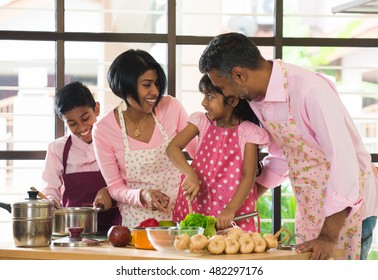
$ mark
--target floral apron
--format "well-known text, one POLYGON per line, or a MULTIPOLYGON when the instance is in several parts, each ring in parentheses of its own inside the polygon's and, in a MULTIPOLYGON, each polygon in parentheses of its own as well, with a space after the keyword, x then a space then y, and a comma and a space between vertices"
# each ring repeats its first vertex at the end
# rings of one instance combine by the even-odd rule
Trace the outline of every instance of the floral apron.
MULTIPOLYGON (((325 219, 324 212, 324 203, 327 192, 327 182, 331 165, 327 160, 323 152, 319 150, 301 138, 297 130, 296 123, 292 116, 289 100, 289 120, 285 122, 271 122, 267 121, 265 129, 269 131, 276 142, 281 148, 286 158, 289 168, 289 177, 293 188, 297 203, 296 220, 296 233, 302 234, 307 241, 317 238, 321 230, 325 219)), ((362 222, 362 207, 355 213, 346 219, 340 233, 336 248, 346 250, 346 259, 360 259, 362 222)), ((360 171, 360 194, 363 192, 364 174, 360 171)), ((286 69, 281 61, 281 66, 283 69, 286 93, 288 84, 287 86, 286 69)), ((301 243, 301 240, 296 241, 301 243)), ((262 117, 264 115, 260 112, 262 117)))
MULTIPOLYGON (((192 206, 193 212, 217 217, 227 205, 233 196, 239 184, 242 177, 242 157, 239 143, 238 126, 234 128, 222 128, 211 124, 207 130, 202 142, 191 165, 195 170, 198 176, 200 183, 200 187, 199 192, 193 201, 192 206)), ((178 221, 183 220, 188 212, 188 203, 181 187, 179 190, 174 211, 174 221, 178 221)), ((254 186, 250 193, 236 214, 239 215, 251 212, 255 210, 256 193, 254 186)), ((253 217, 235 223, 246 231, 256 232, 256 227, 253 217)), ((186 178, 182 175, 182 179, 186 178)))
MULTIPOLYGON (((67 161, 72 141, 71 136, 69 136, 66 142, 63 153, 63 180, 65 189, 62 198, 62 203, 64 207, 81 207, 86 206, 92 207, 93 201, 94 201, 98 191, 107 185, 100 171, 93 171, 79 172, 66 174, 67 161)), ((107 211, 100 211, 98 214, 98 234, 106 234, 108 229, 112 226, 121 224, 121 216, 118 207, 115 205, 107 211)))
POLYGON ((158 211, 153 211, 148 208, 136 206, 132 206, 124 203, 120 206, 122 218, 122 225, 130 227, 136 227, 142 221, 149 218, 154 218, 158 220, 172 220, 172 207, 175 203, 177 191, 180 183, 180 172, 170 161, 166 154, 166 147, 168 146, 170 139, 155 115, 151 113, 159 130, 166 141, 157 148, 144 150, 130 150, 126 129, 122 112, 126 109, 126 103, 122 102, 118 107, 118 111, 123 137, 125 149, 125 168, 128 187, 136 189, 149 188, 159 190, 169 196, 170 200, 168 208, 168 214, 158 211))

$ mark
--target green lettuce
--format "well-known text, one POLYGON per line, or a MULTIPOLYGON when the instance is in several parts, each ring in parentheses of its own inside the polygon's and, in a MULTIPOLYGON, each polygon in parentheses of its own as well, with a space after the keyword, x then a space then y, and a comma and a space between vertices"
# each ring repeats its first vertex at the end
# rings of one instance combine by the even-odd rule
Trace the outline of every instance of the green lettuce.
POLYGON ((209 237, 216 234, 215 226, 216 222, 217 221, 215 217, 211 216, 206 216, 202 214, 194 213, 192 214, 188 214, 183 221, 180 222, 180 226, 203 227, 204 229, 204 235, 208 237, 209 237))

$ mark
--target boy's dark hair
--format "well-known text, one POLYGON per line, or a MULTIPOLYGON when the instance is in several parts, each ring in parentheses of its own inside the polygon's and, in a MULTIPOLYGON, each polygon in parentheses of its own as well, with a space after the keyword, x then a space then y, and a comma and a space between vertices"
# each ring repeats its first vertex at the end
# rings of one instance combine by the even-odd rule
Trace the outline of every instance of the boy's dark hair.
POLYGON ((95 109, 96 102, 92 94, 88 88, 79 81, 75 81, 68 84, 59 90, 57 92, 55 96, 55 110, 57 114, 61 117, 63 115, 67 112, 75 108, 80 107, 89 107, 95 109))
POLYGON ((158 78, 159 95, 155 104, 156 107, 165 92, 167 84, 167 79, 164 71, 160 64, 147 52, 143 50, 138 50, 131 49, 122 53, 117 57, 115 58, 108 71, 107 77, 109 86, 113 93, 122 99, 127 103, 126 96, 131 96, 135 101, 139 103, 137 87, 139 77, 149 70, 156 70, 158 78))
MULTIPOLYGON (((254 123, 260 127, 260 123, 257 117, 249 105, 248 101, 244 99, 240 99, 238 105, 234 108, 234 113, 239 119, 244 120, 250 121, 254 123)), ((226 103, 228 97, 224 96, 222 90, 218 87, 213 85, 210 79, 207 74, 204 74, 200 80, 199 85, 199 91, 203 93, 208 92, 208 93, 213 92, 215 92, 221 94, 225 97, 224 102, 226 103)), ((259 158, 257 160, 257 171, 256 176, 260 175, 263 169, 263 165, 259 158)))

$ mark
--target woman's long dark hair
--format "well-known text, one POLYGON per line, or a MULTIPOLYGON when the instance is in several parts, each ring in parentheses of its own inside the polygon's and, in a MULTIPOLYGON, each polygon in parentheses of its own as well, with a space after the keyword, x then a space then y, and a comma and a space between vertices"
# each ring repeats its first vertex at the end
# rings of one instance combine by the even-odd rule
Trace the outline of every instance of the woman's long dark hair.
MULTIPOLYGON (((259 120, 251 108, 247 100, 243 99, 240 99, 238 105, 234 109, 234 115, 241 120, 245 121, 249 121, 261 127, 259 120)), ((224 96, 222 91, 219 87, 214 86, 211 81, 207 74, 204 74, 200 80, 199 85, 199 91, 203 93, 207 92, 209 93, 214 92, 223 95, 225 104, 226 104, 228 97, 224 96)), ((257 171, 256 176, 260 175, 263 169, 263 165, 259 158, 260 150, 258 148, 257 167, 257 171)))

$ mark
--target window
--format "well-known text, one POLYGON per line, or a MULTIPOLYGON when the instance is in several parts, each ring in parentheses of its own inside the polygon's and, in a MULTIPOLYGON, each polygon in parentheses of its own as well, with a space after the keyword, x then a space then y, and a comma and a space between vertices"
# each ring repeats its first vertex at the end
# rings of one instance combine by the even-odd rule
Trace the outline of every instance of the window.
MULTIPOLYGON (((121 101, 110 92, 106 79, 107 68, 119 53, 130 48, 139 48, 148 51, 163 65, 168 77, 168 93, 181 100, 189 113, 202 109, 200 102, 202 97, 198 90, 198 82, 201 75, 198 70, 198 59, 209 40, 217 34, 232 31, 241 32, 251 37, 260 48, 265 58, 277 58, 321 72, 333 80, 345 105, 350 112, 368 149, 377 162, 378 140, 377 133, 378 117, 378 69, 374 60, 378 55, 378 19, 375 14, 360 14, 332 13, 332 7, 343 4, 346 0, 327 1, 273 0, 181 0, 97 1, 89 0, 41 1, 21 0, 0 0, 0 105, 0 193, 2 200, 10 202, 22 200, 30 186, 38 187, 46 149, 49 142, 65 133, 64 124, 54 115, 53 100, 56 89, 71 81, 80 80, 88 85, 101 105, 101 115, 106 113, 121 101)), ((10 227, 10 215, 0 210, 0 227, 10 227)), ((281 205, 278 199, 275 209, 281 205)))

